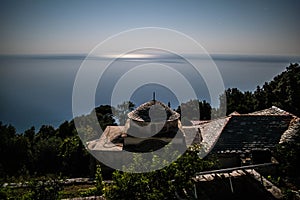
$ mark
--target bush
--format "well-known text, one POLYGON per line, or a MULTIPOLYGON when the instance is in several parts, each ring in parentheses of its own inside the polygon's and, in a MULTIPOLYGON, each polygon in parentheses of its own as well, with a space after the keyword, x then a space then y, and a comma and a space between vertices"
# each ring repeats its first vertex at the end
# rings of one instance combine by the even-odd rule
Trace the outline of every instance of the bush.
MULTIPOLYGON (((214 167, 215 162, 203 160, 198 157, 198 148, 194 148, 194 151, 190 150, 184 153, 177 161, 162 169, 146 173, 132 173, 116 171, 113 174, 113 183, 105 188, 105 197, 108 199, 141 199, 145 200, 156 199, 175 199, 182 198, 189 199, 193 197, 189 196, 187 191, 190 191, 192 187, 192 181, 191 179, 197 172, 214 167)), ((143 159, 140 153, 137 157, 138 163, 133 163, 132 167, 140 167, 142 161, 143 163, 150 162, 143 159)), ((151 165, 165 162, 154 156, 151 165)))
POLYGON ((36 179, 32 181, 29 182, 29 193, 27 194, 25 199, 45 200, 55 200, 59 198, 59 190, 60 192, 63 188, 62 187, 62 182, 61 182, 57 179, 48 178, 48 179, 43 178, 41 179, 36 179))

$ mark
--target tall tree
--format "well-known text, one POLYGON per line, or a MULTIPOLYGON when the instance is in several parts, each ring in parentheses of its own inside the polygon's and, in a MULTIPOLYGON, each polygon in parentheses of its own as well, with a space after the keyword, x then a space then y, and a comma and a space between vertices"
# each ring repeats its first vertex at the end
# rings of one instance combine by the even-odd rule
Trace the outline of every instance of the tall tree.
POLYGON ((117 105, 117 107, 115 111, 115 114, 119 122, 119 125, 124 125, 126 121, 127 117, 127 114, 132 111, 134 110, 135 104, 133 102, 129 101, 126 101, 121 104, 117 105))

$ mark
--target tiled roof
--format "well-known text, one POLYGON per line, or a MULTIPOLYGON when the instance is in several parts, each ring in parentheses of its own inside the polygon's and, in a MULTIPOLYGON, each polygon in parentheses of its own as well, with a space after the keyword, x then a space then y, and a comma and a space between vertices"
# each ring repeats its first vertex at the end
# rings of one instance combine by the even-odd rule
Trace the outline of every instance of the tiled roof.
POLYGON ((149 112, 150 108, 154 108, 156 112, 162 112, 162 114, 165 114, 166 112, 166 119, 163 120, 172 121, 179 119, 180 115, 180 114, 172 110, 167 106, 161 102, 160 101, 152 100, 141 105, 136 109, 128 114, 128 118, 132 119, 136 121, 145 122, 149 122, 151 119, 149 115, 149 112))

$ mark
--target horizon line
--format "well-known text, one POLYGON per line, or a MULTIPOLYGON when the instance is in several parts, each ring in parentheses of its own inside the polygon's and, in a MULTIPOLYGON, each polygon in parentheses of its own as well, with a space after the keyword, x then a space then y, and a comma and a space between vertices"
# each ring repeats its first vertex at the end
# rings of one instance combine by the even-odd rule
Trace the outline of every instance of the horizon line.
MULTIPOLYGON (((136 55, 135 58, 133 54, 129 57, 119 54, 110 54, 99 56, 91 56, 85 53, 57 53, 59 54, 51 53, 47 53, 43 54, 0 54, 0 58, 25 59, 59 59, 74 60, 97 59, 119 59, 129 61, 136 61, 155 60, 159 59, 164 60, 175 60, 180 58, 179 55, 173 55, 146 53, 136 55)), ((183 58, 187 57, 191 59, 205 59, 210 58, 217 61, 247 61, 270 62, 300 62, 300 55, 289 55, 267 54, 244 54, 222 53, 213 53, 211 54, 203 54, 199 55, 193 54, 183 54, 183 58)))

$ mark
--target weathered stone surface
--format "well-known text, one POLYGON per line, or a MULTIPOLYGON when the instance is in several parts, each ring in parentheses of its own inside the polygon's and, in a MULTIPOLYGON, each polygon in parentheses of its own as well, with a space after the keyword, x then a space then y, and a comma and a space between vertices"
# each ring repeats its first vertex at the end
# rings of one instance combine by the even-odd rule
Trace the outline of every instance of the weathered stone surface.
POLYGON ((272 115, 268 116, 262 115, 239 115, 237 116, 231 116, 225 127, 224 127, 220 136, 218 140, 213 149, 213 151, 228 150, 248 150, 270 148, 270 149, 275 147, 275 145, 279 143, 281 136, 287 129, 291 119, 291 116, 285 115, 272 115), (255 124, 252 123, 255 122, 255 124))
POLYGON ((300 118, 294 118, 290 123, 289 127, 288 128, 283 134, 280 139, 280 142, 278 143, 290 142, 294 142, 296 137, 299 137, 300 129, 300 118))
POLYGON ((105 130, 102 134, 100 138, 92 141, 90 141, 87 143, 87 147, 89 150, 111 151, 122 151, 123 145, 122 141, 118 142, 118 138, 122 139, 121 138, 121 136, 124 132, 124 126, 107 126, 105 130), (114 143, 113 141, 115 140, 116 142, 114 143))
POLYGON ((203 146, 206 153, 210 152, 221 153, 239 153, 255 150, 272 150, 278 143, 287 142, 293 142, 296 137, 299 137, 300 127, 300 119, 294 115, 279 108, 272 106, 271 108, 247 114, 241 114, 234 112, 225 118, 217 119, 209 121, 192 121, 194 129, 187 127, 183 127, 185 131, 187 141, 192 140, 191 135, 195 135, 198 129, 200 129, 202 142, 198 140, 194 140, 193 143, 197 143, 203 146), (191 134, 191 131, 195 131, 195 133, 191 134))
MULTIPOLYGON (((157 127, 150 127, 149 132, 157 135, 148 135, 151 137, 161 138, 165 137, 173 138, 178 132, 183 135, 185 142, 188 146, 191 144, 200 144, 203 148, 204 155, 210 152, 231 154, 234 153, 240 154, 247 151, 273 149, 276 144, 286 142, 293 142, 296 137, 299 137, 300 127, 300 118, 274 106, 268 109, 263 110, 247 114, 240 114, 235 112, 227 117, 207 121, 192 121, 192 126, 181 126, 178 113, 177 113, 158 101, 150 101, 142 105, 128 115, 130 119, 127 122, 125 126, 108 126, 100 138, 96 140, 88 142, 87 146, 90 150, 113 151, 123 151, 124 138, 129 137, 128 132, 132 134, 138 132, 134 129, 132 120, 138 123, 148 123, 143 118, 144 114, 149 117, 149 111, 150 107, 157 104, 162 105, 161 107, 168 116, 167 121, 161 130, 157 133, 157 127), (140 121, 136 121, 137 117, 141 117, 140 121)), ((141 132, 148 130, 141 127, 141 132)))
POLYGON ((162 112, 162 114, 166 113, 166 119, 163 120, 172 121, 179 119, 180 115, 180 114, 172 110, 167 106, 161 102, 160 101, 152 100, 141 105, 136 109, 128 114, 128 118, 136 121, 143 122, 147 122, 151 121, 151 119, 149 113, 151 107, 155 107, 157 112, 159 113, 162 112))

